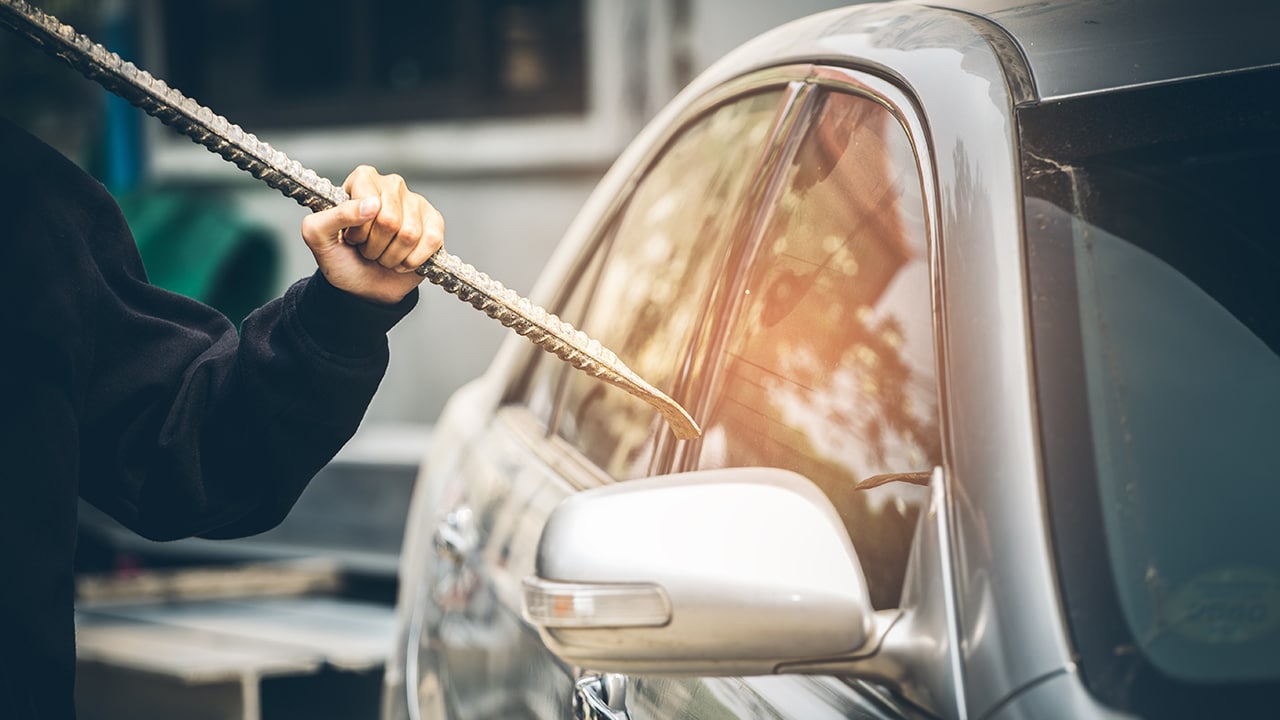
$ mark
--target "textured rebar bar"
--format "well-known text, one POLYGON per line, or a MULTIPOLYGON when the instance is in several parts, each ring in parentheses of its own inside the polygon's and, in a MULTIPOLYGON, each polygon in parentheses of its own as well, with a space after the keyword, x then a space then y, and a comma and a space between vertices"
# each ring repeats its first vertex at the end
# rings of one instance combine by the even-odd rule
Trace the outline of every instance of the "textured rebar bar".
MULTIPOLYGON (((23 0, 0 0, 0 22, 59 58, 89 78, 311 210, 319 212, 349 199, 345 191, 271 146, 122 58, 23 0)), ((621 388, 654 406, 664 417, 678 438, 689 439, 701 435, 697 424, 679 404, 632 372, 614 353, 569 324, 441 249, 417 269, 417 273, 578 369, 621 388)))

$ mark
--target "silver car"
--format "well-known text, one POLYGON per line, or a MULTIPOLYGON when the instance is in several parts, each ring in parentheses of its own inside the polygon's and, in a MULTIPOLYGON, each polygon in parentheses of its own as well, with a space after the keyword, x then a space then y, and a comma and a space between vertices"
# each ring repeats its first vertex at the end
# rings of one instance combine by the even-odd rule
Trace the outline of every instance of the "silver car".
POLYGON ((512 336, 486 373, 456 395, 441 418, 417 488, 402 556, 399 646, 387 672, 387 718, 1023 718, 1275 716, 1280 696, 1280 474, 1262 451, 1280 440, 1280 239, 1273 209, 1280 200, 1280 3, 1026 2, 989 1, 962 8, 918 3, 865 5, 810 17, 761 36, 711 67, 654 120, 599 185, 549 264, 534 294, 562 317, 602 341, 643 377, 684 404, 704 430, 698 440, 678 440, 651 407, 512 336))

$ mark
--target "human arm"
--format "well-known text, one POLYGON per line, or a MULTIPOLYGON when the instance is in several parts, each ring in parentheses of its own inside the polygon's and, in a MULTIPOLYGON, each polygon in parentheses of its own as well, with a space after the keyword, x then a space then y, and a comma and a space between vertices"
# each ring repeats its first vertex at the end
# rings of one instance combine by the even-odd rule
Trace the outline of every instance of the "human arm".
POLYGON ((83 495, 142 534, 162 538, 198 534, 216 538, 256 533, 280 522, 309 480, 353 434, 387 366, 386 331, 414 306, 421 277, 411 271, 441 245, 442 219, 424 198, 409 191, 401 179, 361 167, 348 178, 347 190, 354 200, 304 219, 301 233, 316 259, 319 271, 246 319, 238 337, 204 307, 137 283, 133 273, 105 273, 109 286, 97 306, 111 330, 94 334, 100 338, 135 338, 129 343, 106 342, 100 365, 104 382, 94 382, 87 421, 83 495), (137 411, 130 405, 159 390, 160 396, 137 411))
MULTIPOLYGON (((241 332, 213 308, 151 285, 119 208, 103 186, 55 151, 0 118, 0 154, 16 172, 0 173, 0 215, 6 219, 0 275, 0 335, 7 345, 0 355, 1 444, 9 461, 8 503, 24 510, 11 518, 15 534, 65 539, 73 523, 76 493, 139 533, 154 538, 243 535, 267 529, 282 519, 311 477, 352 436, 385 371, 388 355, 386 332, 416 304, 419 275, 383 268, 364 273, 357 249, 367 244, 372 257, 395 264, 393 237, 417 237, 412 247, 428 255, 442 230, 438 214, 396 180, 361 171, 372 187, 348 185, 356 201, 377 193, 377 214, 354 217, 353 226, 366 229, 363 244, 323 248, 335 213, 316 213, 304 225, 304 241, 325 253, 319 271, 245 319, 241 332)), ((397 262, 406 268, 418 258, 410 250, 397 262)))

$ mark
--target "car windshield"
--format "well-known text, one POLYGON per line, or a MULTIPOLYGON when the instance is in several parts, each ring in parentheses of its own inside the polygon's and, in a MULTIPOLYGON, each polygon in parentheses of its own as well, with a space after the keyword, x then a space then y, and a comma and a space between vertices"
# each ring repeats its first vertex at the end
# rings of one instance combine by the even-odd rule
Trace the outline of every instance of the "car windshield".
POLYGON ((1253 704, 1280 691, 1280 469, 1266 452, 1280 437, 1280 242, 1273 209, 1280 198, 1280 104, 1270 90, 1280 78, 1275 69, 1045 104, 1022 112, 1025 211, 1033 317, 1033 338, 1049 506, 1062 588, 1083 677, 1093 693, 1107 704, 1147 716, 1217 716, 1231 703, 1253 704))

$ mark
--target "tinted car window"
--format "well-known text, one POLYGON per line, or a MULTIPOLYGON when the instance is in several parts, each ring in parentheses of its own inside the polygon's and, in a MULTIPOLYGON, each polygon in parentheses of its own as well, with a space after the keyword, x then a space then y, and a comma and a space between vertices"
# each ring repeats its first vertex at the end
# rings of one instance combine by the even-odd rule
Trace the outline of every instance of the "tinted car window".
MULTIPOLYGON (((705 317, 706 296, 721 270, 723 253, 742 222, 741 198, 756 176, 762 150, 768 141, 781 95, 781 91, 750 96, 720 107, 681 133, 643 178, 616 223, 602 270, 588 307, 582 329, 614 351, 634 372, 669 394, 698 322, 705 317)), ((647 474, 650 452, 664 424, 648 404, 581 372, 567 377, 565 401, 558 419, 558 433, 614 478, 628 479, 647 474)))
MULTIPOLYGON (((550 426, 550 419, 554 410, 554 402, 560 378, 574 371, 572 367, 538 346, 532 346, 526 349, 529 361, 516 383, 508 389, 508 396, 504 402, 522 404, 546 426, 550 426)), ((567 287, 567 296, 555 306, 554 312, 563 320, 579 328, 588 298, 594 288, 605 252, 601 251, 590 254, 574 271, 575 284, 567 287)))
POLYGON ((1275 540, 1280 494, 1270 448, 1280 428, 1280 286, 1274 199, 1280 190, 1280 102, 1271 90, 1280 80, 1280 67, 1080 98, 1021 111, 1026 221, 1037 383, 1049 508, 1061 584, 1082 678, 1100 700, 1141 717, 1255 717, 1268 714, 1280 687, 1280 544, 1275 540))
POLYGON ((877 607, 892 607, 898 602, 910 541, 924 488, 895 482, 868 490, 854 489, 859 481, 878 474, 926 471, 941 462, 927 246, 920 181, 908 139, 898 122, 881 106, 860 96, 832 94, 804 138, 749 269, 712 386, 698 467, 773 466, 799 471, 823 488, 838 510, 858 551, 877 607))

